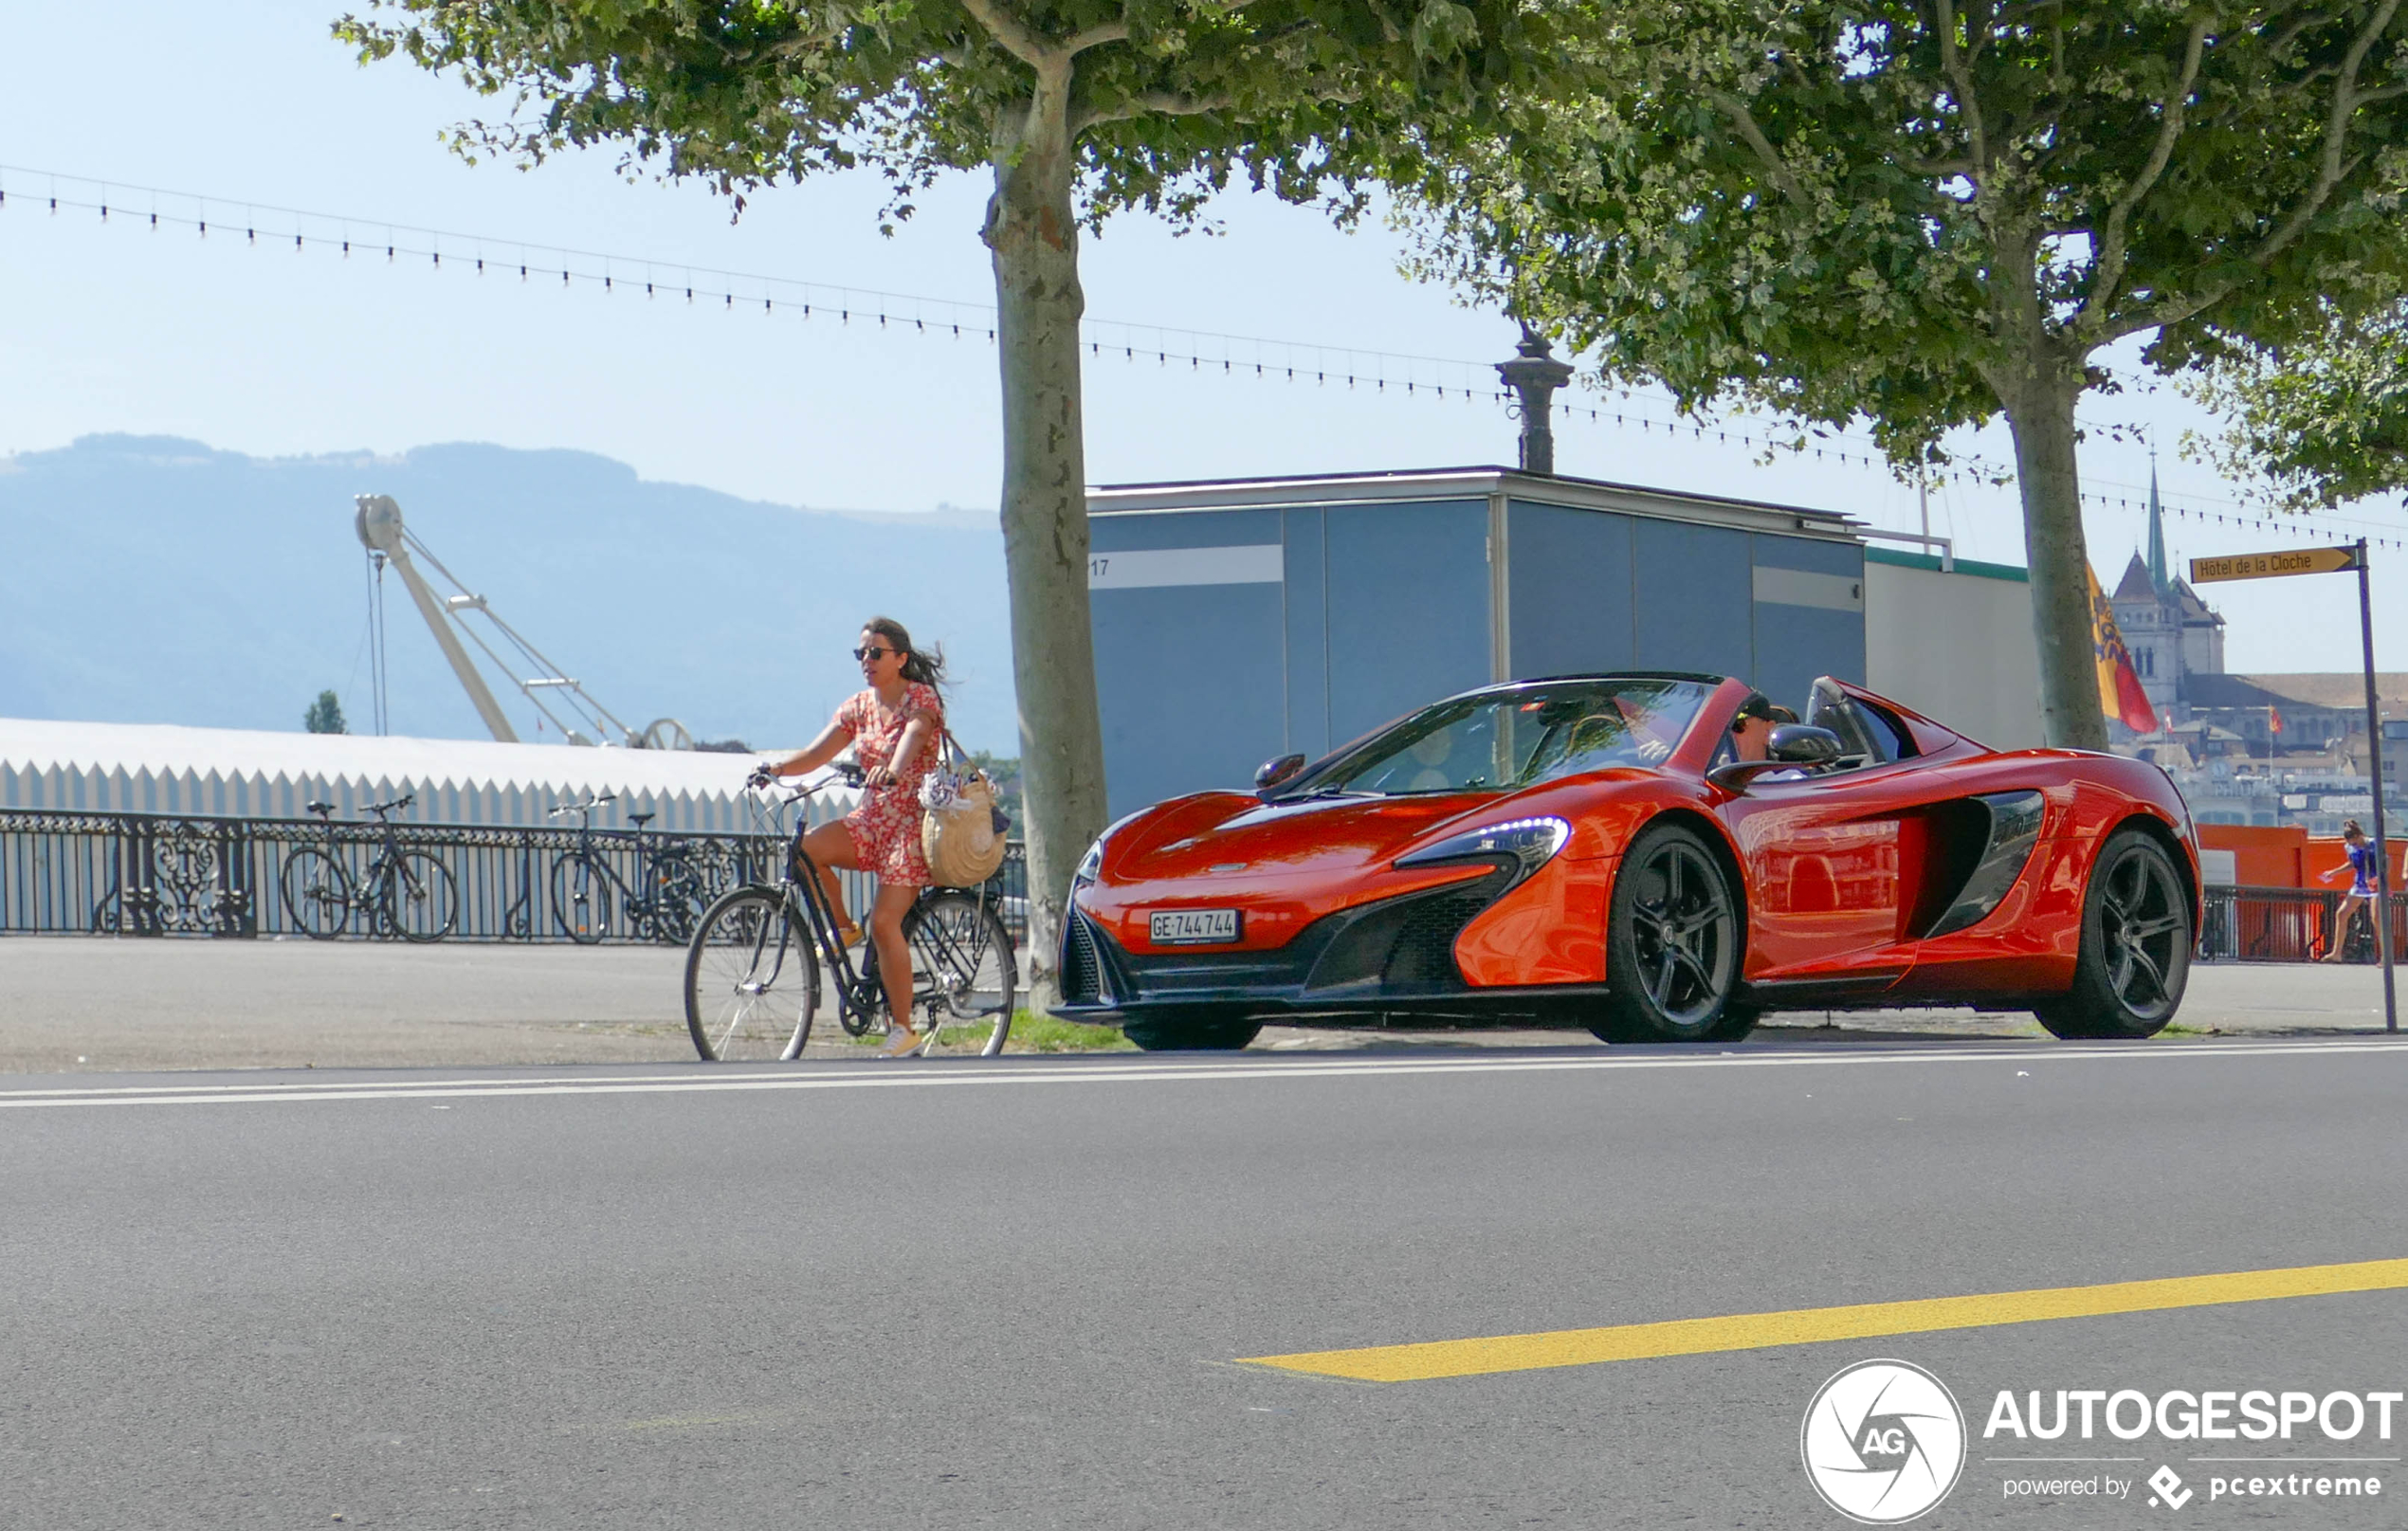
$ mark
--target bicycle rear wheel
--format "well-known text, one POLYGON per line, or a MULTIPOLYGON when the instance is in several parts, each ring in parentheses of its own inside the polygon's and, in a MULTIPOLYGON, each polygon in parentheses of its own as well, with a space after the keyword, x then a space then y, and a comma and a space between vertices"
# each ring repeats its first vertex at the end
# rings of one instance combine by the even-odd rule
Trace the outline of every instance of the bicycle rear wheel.
POLYGON ((792 919, 780 890, 757 885, 739 888, 721 898, 704 913, 688 946, 685 969, 685 1013, 698 1055, 706 1062, 796 1058, 807 1039, 818 998, 819 968, 806 931, 792 919))
POLYGON ((551 883, 553 909, 558 928, 575 943, 597 944, 608 931, 611 920, 610 885, 600 868, 580 851, 573 850, 561 854, 553 865, 551 883))
POLYGON ((456 882, 449 868, 429 852, 411 849, 399 855, 386 884, 392 923, 405 940, 423 943, 440 940, 454 931, 458 917, 456 882))
POLYGON ((295 926, 314 939, 331 939, 340 935, 350 920, 352 896, 349 880, 340 863, 322 849, 305 847, 289 853, 279 875, 284 906, 295 926))
POLYGON ((1016 955, 993 896, 950 889, 921 899, 905 918, 904 936, 912 953, 916 999, 926 1007, 933 1034, 928 1050, 973 1048, 985 1056, 1001 1052, 1012 1024, 1017 987, 1016 955))

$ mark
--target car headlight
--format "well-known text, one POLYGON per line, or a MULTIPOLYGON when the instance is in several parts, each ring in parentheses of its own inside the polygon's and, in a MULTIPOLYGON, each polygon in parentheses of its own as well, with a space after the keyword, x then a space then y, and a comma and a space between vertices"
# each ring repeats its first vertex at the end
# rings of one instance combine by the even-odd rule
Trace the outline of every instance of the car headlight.
POLYGON ((1486 861, 1510 866, 1512 874, 1508 886, 1525 880, 1564 848, 1572 829, 1562 818, 1548 816, 1512 820, 1460 833, 1399 858, 1395 865, 1403 867, 1459 861, 1486 861))
POLYGON ((1100 836, 1087 849, 1074 869, 1070 884, 1074 887, 1093 883, 1099 877, 1104 845, 1104 839, 1100 836))

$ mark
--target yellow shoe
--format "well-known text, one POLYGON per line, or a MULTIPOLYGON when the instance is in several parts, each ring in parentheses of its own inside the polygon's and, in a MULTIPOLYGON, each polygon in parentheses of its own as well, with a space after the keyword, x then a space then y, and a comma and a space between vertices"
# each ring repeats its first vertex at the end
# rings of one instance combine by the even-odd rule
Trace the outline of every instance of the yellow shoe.
POLYGON ((915 1055, 929 1041, 929 1037, 907 1027, 900 1027, 890 1032, 879 1055, 885 1058, 901 1058, 915 1055))
POLYGON ((861 946, 866 939, 866 932, 859 925, 848 922, 839 922, 836 927, 836 938, 841 948, 850 949, 861 946))

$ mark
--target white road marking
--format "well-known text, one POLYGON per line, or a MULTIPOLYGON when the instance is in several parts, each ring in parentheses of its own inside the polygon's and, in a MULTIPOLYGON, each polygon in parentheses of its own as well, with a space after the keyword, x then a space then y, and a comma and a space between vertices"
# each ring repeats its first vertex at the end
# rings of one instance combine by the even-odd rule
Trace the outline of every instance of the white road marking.
POLYGON ((1021 1084, 1091 1084, 1269 1081, 1379 1076, 1644 1071, 1667 1069, 1869 1066, 1906 1065, 2059 1064, 2122 1060, 2168 1061, 2408 1052, 2408 1038, 2260 1042, 1948 1048, 1911 1050, 1721 1051, 1631 1055, 1477 1058, 1447 1057, 1210 1060, 1126 1064, 1082 1060, 1031 1061, 987 1065, 968 1060, 931 1067, 880 1062, 845 1064, 814 1070, 733 1073, 698 1065, 678 1074, 394 1081, 342 1081, 0 1090, 0 1109, 65 1106, 288 1103, 311 1102, 696 1093, 1021 1084))

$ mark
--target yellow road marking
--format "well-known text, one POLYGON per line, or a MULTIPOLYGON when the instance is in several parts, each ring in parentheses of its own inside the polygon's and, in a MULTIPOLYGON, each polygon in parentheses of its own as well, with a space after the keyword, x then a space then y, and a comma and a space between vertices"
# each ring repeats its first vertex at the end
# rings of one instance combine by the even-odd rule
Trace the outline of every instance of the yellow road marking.
POLYGON ((1596 1328, 1247 1358, 1246 1363, 1300 1373, 1377 1382, 1412 1381, 1898 1335, 2317 1295, 2408 1288, 2408 1258, 2355 1263, 1707 1318, 1596 1328))

